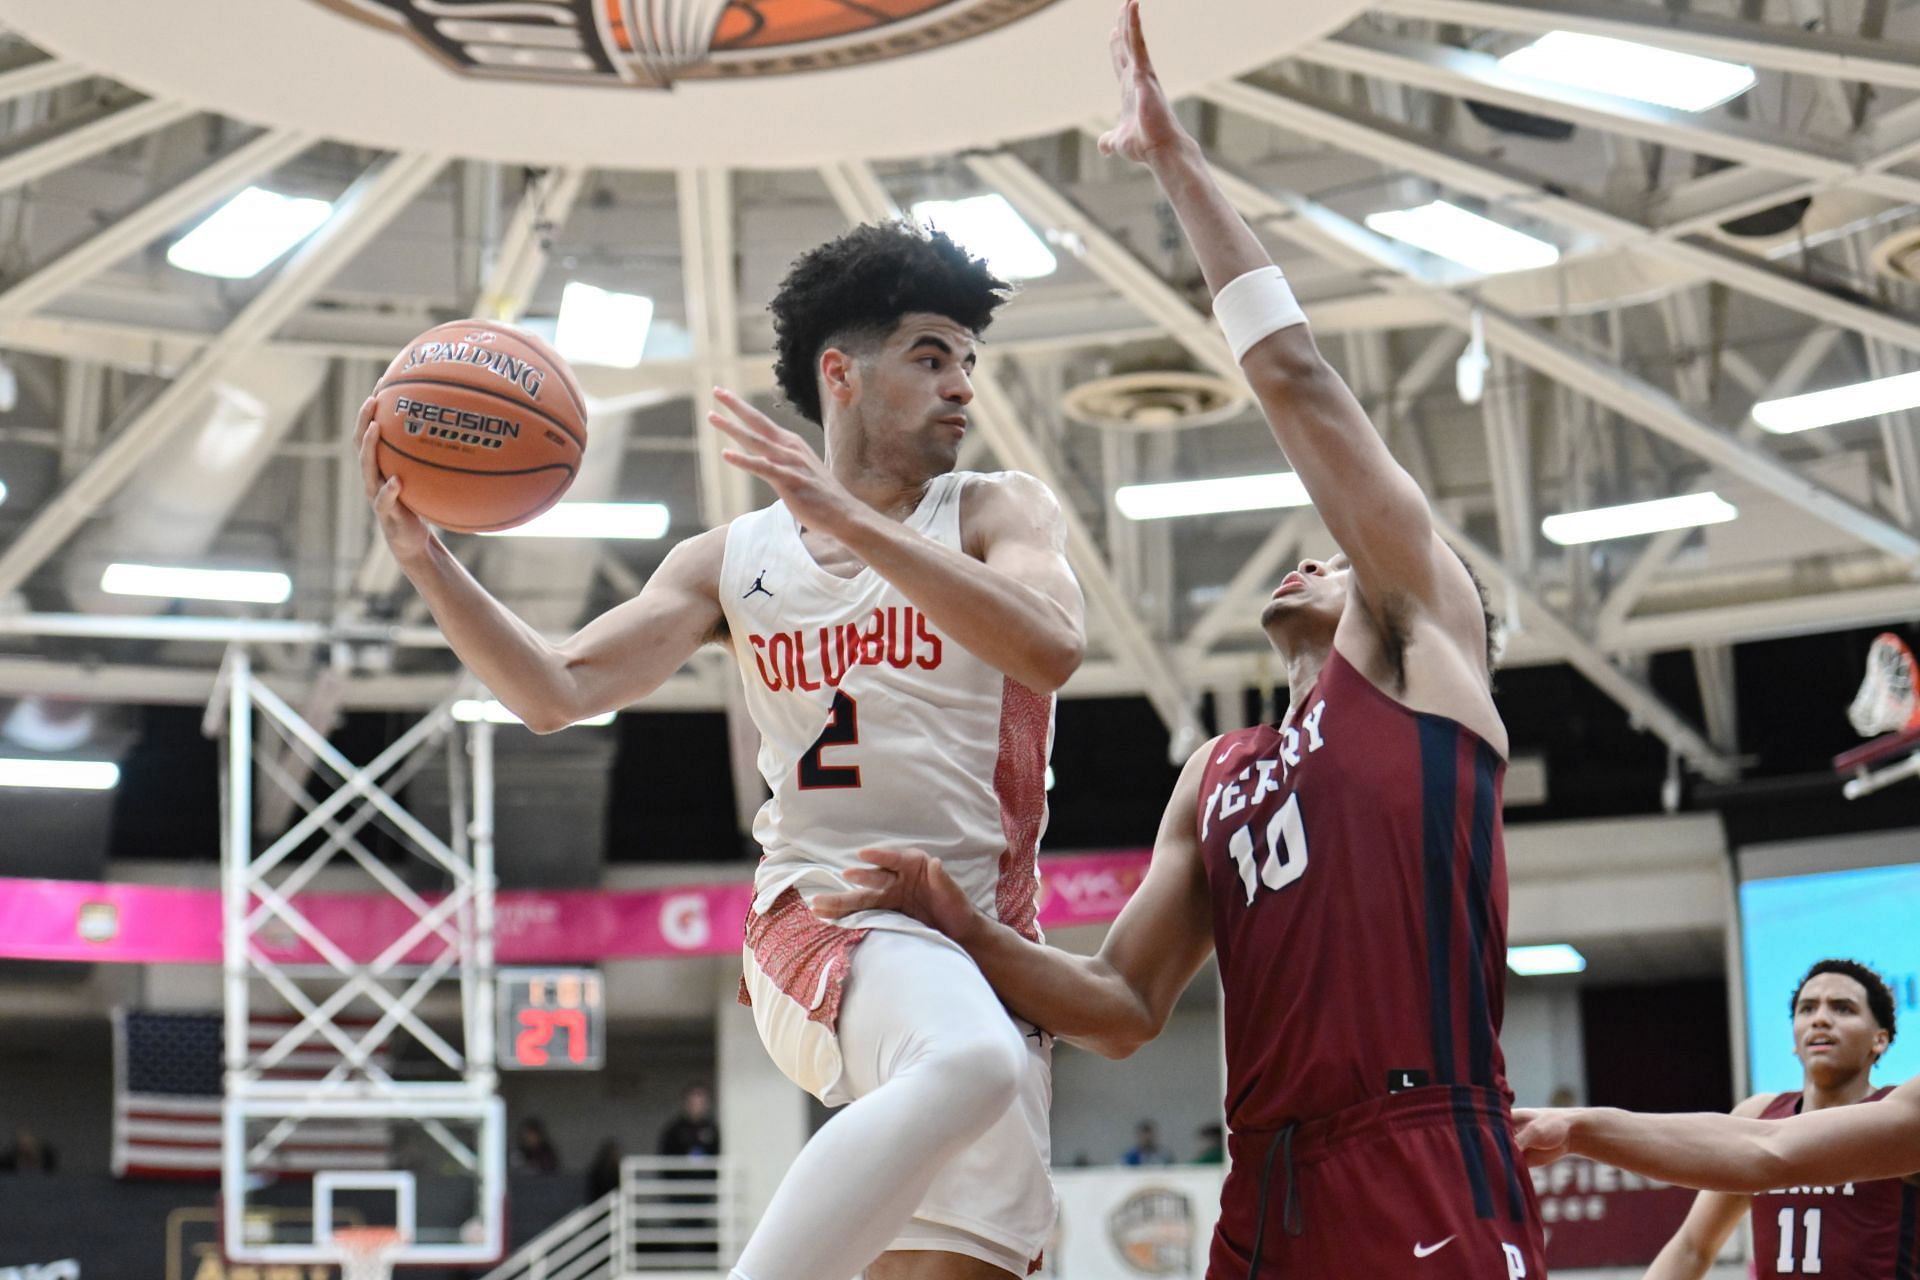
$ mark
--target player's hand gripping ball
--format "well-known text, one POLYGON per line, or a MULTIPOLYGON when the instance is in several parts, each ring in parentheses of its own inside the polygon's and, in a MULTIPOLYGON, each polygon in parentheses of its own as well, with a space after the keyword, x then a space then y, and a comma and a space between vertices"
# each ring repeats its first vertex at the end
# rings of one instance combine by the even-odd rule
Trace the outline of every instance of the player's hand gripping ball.
POLYGON ((376 462, 381 477, 400 476, 402 502, 423 519, 454 532, 484 532, 510 528, 535 518, 558 502, 576 477, 586 442, 586 410, 582 388, 562 357, 538 337, 506 325, 482 320, 461 320, 435 327, 406 345, 379 381, 365 411, 377 424, 376 462))

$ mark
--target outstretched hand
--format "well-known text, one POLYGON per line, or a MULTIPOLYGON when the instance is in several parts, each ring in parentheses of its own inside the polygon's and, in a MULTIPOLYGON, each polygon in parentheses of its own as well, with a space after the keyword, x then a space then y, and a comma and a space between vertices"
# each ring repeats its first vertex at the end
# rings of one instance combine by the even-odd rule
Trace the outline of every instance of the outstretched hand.
POLYGON ((377 460, 378 427, 374 420, 375 400, 370 397, 362 406, 357 423, 357 448, 367 495, 376 515, 381 532, 396 559, 403 565, 425 554, 434 536, 429 525, 402 501, 402 482, 399 476, 382 477, 377 460))
POLYGON ((1512 1114, 1515 1130, 1515 1141, 1528 1167, 1550 1164, 1571 1153, 1571 1128, 1572 1110, 1563 1108, 1515 1109, 1512 1114))
POLYGON ((1180 123, 1154 69, 1144 36, 1139 0, 1125 0, 1109 41, 1115 74, 1121 90, 1121 109, 1118 123, 1099 137, 1098 146, 1103 155, 1118 155, 1139 163, 1150 163, 1157 153, 1189 144, 1192 140, 1180 123))
POLYGON ((858 855, 867 866, 849 868, 844 877, 857 888, 847 892, 819 894, 810 900, 811 909, 823 919, 836 920, 866 910, 887 910, 905 914, 964 944, 966 937, 984 921, 960 887, 948 876, 939 860, 918 848, 899 850, 867 849, 858 855))
POLYGON ((722 450, 722 458, 732 465, 764 479, 803 525, 837 536, 861 506, 802 437, 784 427, 731 391, 716 387, 714 395, 726 412, 710 412, 709 423, 732 439, 737 447, 722 450))

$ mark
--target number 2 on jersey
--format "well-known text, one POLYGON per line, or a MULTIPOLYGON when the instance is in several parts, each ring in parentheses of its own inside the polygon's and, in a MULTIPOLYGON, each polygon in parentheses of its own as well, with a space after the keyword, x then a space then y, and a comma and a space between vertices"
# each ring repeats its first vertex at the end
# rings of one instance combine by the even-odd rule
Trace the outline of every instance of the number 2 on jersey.
POLYGON ((801 790, 835 789, 853 789, 861 787, 861 771, 858 765, 831 766, 824 763, 822 753, 826 748, 852 746, 859 742, 857 702, 843 691, 837 691, 827 721, 820 735, 798 762, 798 784, 801 790))

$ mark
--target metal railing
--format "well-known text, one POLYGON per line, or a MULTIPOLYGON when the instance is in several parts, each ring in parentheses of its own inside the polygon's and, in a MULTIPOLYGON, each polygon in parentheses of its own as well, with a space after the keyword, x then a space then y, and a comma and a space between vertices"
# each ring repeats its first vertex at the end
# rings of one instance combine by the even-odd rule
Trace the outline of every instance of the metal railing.
POLYGON ((708 1157, 626 1157, 621 1164, 621 1187, 555 1223, 489 1273, 484 1280, 626 1280, 630 1277, 664 1280, 673 1275, 707 1278, 729 1270, 738 1253, 741 1233, 734 1175, 725 1160, 708 1157))

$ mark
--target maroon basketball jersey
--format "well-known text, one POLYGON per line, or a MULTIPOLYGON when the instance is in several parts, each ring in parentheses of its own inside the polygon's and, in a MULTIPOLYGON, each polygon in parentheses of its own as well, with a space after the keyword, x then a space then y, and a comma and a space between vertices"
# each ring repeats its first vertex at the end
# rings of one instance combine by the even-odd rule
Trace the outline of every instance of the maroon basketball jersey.
MULTIPOLYGON (((1916 1216, 1920 1211, 1920 1188, 1899 1178, 1829 1186, 1800 1186, 1757 1195, 1752 1200, 1753 1274, 1761 1280, 1790 1276, 1821 1275, 1836 1280, 1915 1280, 1920 1277, 1920 1244, 1916 1240, 1916 1216)), ((1765 1119, 1779 1119, 1800 1113, 1801 1092, 1778 1094, 1761 1114, 1765 1119)), ((1885 1085, 1862 1100, 1862 1104, 1878 1101, 1893 1090, 1885 1085)))
POLYGON ((1229 1124, 1237 1131, 1276 1130, 1413 1088, 1451 1088, 1463 1172, 1483 1219, 1499 1208, 1518 1218, 1523 1197, 1503 1113, 1509 1096, 1498 1038, 1503 1006, 1507 885, 1501 830, 1502 758, 1484 740, 1451 718, 1411 711, 1375 687, 1335 649, 1291 723, 1232 732, 1214 747, 1203 776, 1198 819, 1225 1000, 1229 1124))

